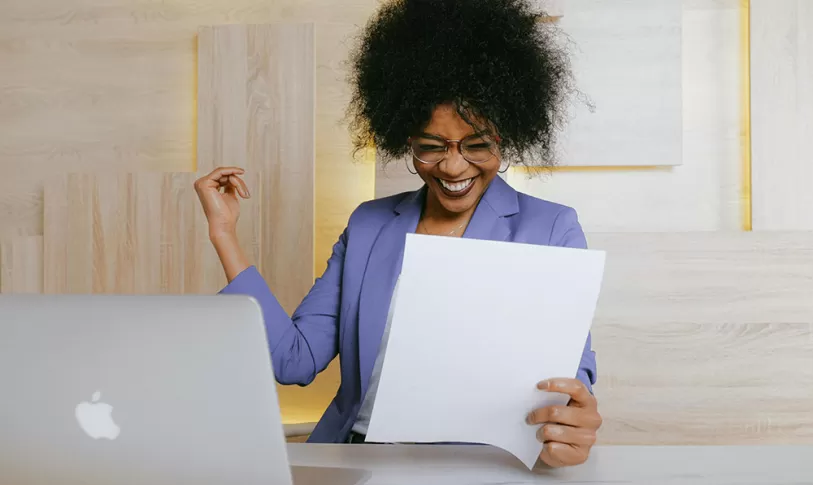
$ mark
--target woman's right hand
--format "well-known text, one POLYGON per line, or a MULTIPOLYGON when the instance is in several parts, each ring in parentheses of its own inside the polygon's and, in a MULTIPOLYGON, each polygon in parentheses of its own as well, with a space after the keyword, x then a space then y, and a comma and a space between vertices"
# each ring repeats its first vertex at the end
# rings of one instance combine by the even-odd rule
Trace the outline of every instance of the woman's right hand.
POLYGON ((242 168, 234 167, 219 167, 196 181, 194 186, 209 224, 209 235, 212 240, 225 236, 236 236, 236 228, 240 210, 239 198, 245 199, 250 197, 248 189, 241 177, 245 172, 242 168))

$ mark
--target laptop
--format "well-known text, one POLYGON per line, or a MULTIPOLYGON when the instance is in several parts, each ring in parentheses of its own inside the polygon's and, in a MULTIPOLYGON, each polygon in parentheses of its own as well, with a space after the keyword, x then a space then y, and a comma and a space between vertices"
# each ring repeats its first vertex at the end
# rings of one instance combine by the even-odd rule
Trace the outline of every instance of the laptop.
MULTIPOLYGON (((253 298, 238 296, 204 296, 0 295, 0 483, 17 485, 74 484, 92 485, 169 484, 221 485, 225 483, 289 485, 293 483, 261 310, 253 298)), ((323 469, 325 478, 322 482, 318 470, 298 470, 309 483, 332 483, 332 469, 323 469)), ((358 483, 364 478, 363 474, 344 475, 344 481, 358 483)))

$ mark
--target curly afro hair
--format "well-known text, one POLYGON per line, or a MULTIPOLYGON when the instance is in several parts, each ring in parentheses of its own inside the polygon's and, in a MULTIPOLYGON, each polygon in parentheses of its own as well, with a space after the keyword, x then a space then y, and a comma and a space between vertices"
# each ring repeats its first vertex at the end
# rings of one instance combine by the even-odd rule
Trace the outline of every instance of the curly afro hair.
POLYGON ((540 12, 536 12, 525 0, 393 0, 383 5, 362 31, 360 41, 351 57, 350 81, 354 89, 348 113, 356 151, 375 145, 385 162, 402 157, 408 153, 406 140, 427 125, 436 106, 450 102, 464 120, 479 132, 496 131, 502 140, 501 149, 504 158, 514 164, 543 167, 555 164, 555 139, 566 118, 567 99, 572 92, 572 77, 567 51, 556 42, 558 32, 553 24, 539 21, 540 12))

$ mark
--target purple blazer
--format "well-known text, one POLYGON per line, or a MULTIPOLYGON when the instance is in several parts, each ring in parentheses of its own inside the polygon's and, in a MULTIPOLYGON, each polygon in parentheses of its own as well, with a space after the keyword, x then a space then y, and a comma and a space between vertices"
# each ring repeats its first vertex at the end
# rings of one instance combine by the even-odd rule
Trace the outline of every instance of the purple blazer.
MULTIPOLYGON (((221 293, 250 295, 258 301, 263 311, 270 351, 277 380, 283 384, 307 385, 340 353, 341 382, 338 392, 311 434, 309 442, 342 443, 348 438, 365 394, 383 334, 390 301, 401 266, 406 234, 416 231, 426 188, 363 203, 352 214, 346 228, 335 245, 326 269, 291 317, 286 314, 256 269, 252 267, 239 274, 221 293)), ((462 237, 580 248, 586 248, 585 237, 573 209, 542 200, 517 192, 497 176, 487 189, 462 237)), ((588 336, 577 377, 591 389, 596 377, 595 358, 588 336)))

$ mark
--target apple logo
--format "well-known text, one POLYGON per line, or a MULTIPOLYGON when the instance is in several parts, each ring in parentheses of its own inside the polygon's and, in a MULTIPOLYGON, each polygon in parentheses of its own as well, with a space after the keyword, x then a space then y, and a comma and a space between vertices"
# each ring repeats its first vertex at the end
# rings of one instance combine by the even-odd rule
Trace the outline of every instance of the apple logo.
POLYGON ((82 402, 76 406, 75 415, 81 429, 90 437, 97 440, 103 438, 111 440, 115 440, 118 436, 120 432, 120 428, 113 420, 111 415, 113 407, 107 403, 99 402, 102 394, 97 390, 92 397, 92 402, 82 402))

